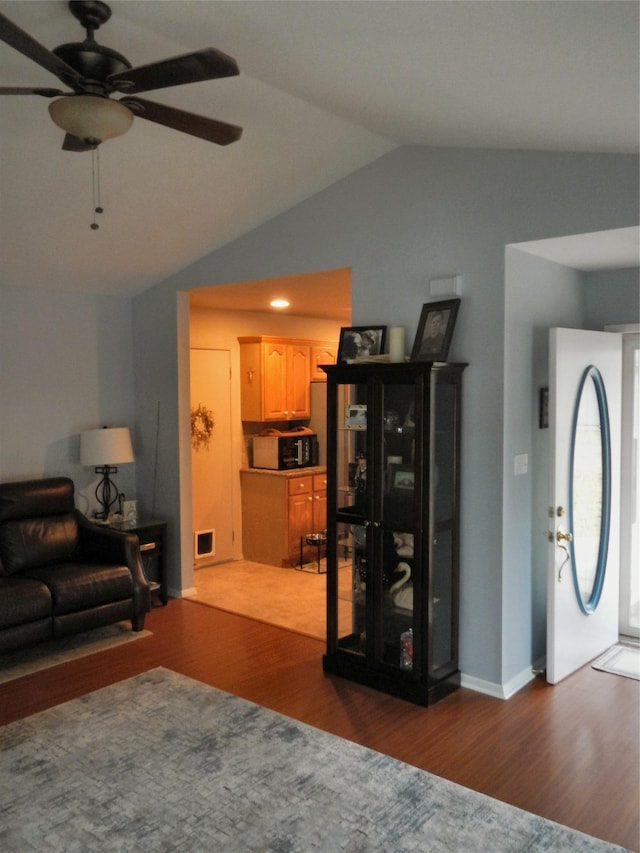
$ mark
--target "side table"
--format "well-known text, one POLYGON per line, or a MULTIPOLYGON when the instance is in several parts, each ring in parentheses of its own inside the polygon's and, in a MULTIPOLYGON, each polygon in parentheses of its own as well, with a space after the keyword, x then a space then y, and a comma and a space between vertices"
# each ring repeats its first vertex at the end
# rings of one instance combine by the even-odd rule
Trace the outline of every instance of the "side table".
POLYGON ((137 535, 139 542, 142 562, 145 574, 151 586, 151 593, 158 595, 162 605, 166 605, 168 600, 167 581, 167 523, 163 521, 151 520, 137 520, 135 521, 121 521, 111 522, 108 526, 121 531, 137 535))

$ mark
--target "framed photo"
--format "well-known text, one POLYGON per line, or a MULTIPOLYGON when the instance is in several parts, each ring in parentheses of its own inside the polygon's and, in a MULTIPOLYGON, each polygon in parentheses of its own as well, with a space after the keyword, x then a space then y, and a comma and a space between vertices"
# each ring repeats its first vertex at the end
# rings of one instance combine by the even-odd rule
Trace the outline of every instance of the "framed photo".
POLYGON ((345 429, 366 430, 367 426, 367 408, 366 404, 347 404, 345 407, 345 429))
POLYGON ((549 427, 549 390, 547 386, 539 390, 539 428, 544 429, 549 427))
POLYGON ((396 495, 407 495, 413 492, 415 483, 415 470, 412 466, 398 465, 392 465, 389 474, 389 492, 396 495))
POLYGON ((445 361, 452 338, 461 299, 451 299, 443 301, 428 303, 423 306, 416 336, 411 355, 411 361, 445 361))
POLYGON ((375 356, 383 354, 386 341, 387 326, 363 326, 359 327, 341 327, 337 360, 337 364, 353 360, 360 357, 375 356))

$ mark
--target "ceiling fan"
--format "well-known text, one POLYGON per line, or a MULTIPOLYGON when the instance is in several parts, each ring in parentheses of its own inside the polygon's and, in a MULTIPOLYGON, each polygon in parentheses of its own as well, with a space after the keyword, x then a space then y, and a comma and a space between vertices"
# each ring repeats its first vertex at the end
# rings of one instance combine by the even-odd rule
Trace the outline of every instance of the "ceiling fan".
POLYGON ((66 132, 62 148, 69 151, 83 151, 93 149, 102 142, 125 133, 131 125, 134 115, 220 145, 228 145, 241 137, 242 128, 137 97, 137 93, 179 85, 239 75, 238 66, 233 58, 212 47, 134 68, 128 60, 118 52, 95 42, 94 32, 112 16, 109 6, 100 0, 71 0, 68 5, 73 15, 86 30, 84 42, 64 44, 50 51, 0 13, 0 39, 55 75, 71 92, 39 87, 25 88, 0 87, 0 95, 36 95, 56 99, 48 106, 52 120, 66 132), (125 96, 117 100, 110 97, 116 91, 125 96))

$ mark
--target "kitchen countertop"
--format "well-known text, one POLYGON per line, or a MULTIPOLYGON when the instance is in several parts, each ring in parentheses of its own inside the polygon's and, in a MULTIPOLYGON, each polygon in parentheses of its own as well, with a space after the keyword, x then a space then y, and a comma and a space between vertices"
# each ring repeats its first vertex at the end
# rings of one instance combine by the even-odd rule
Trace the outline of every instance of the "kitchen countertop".
POLYGON ((239 473, 243 474, 247 473, 254 474, 265 475, 288 478, 307 475, 326 474, 326 466, 310 466, 308 467, 284 470, 277 470, 258 468, 241 468, 239 473))

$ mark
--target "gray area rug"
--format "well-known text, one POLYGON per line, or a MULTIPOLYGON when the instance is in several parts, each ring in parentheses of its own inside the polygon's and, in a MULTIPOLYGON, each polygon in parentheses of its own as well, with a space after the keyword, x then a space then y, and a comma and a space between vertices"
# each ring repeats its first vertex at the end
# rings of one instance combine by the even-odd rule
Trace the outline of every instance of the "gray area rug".
POLYGON ((229 853, 256 851, 279 853, 402 851, 609 851, 621 849, 538 817, 167 670, 160 668, 0 728, 0 849, 12 853, 28 851, 209 851, 229 853))
POLYGON ((79 634, 41 643, 22 649, 0 654, 0 684, 78 658, 86 656, 152 635, 151 631, 145 630, 134 633, 129 622, 120 622, 79 634))

